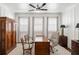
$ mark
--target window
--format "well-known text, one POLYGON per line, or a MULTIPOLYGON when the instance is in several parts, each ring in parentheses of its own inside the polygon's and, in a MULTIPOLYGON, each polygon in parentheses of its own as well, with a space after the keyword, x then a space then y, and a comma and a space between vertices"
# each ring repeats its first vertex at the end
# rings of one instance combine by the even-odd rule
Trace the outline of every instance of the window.
POLYGON ((41 17, 35 17, 34 20, 34 32, 43 32, 43 18, 41 17))
POLYGON ((43 35, 43 17, 35 17, 34 20, 34 36, 33 37, 37 35, 43 35))
POLYGON ((28 27, 29 21, 28 22, 29 18, 27 17, 21 17, 19 20, 19 42, 21 38, 23 38, 24 35, 29 35, 28 27))
POLYGON ((23 31, 28 32, 28 18, 20 18, 20 31, 23 32, 23 31))
POLYGON ((51 36, 52 32, 57 31, 57 18, 49 17, 48 20, 48 38, 51 36))

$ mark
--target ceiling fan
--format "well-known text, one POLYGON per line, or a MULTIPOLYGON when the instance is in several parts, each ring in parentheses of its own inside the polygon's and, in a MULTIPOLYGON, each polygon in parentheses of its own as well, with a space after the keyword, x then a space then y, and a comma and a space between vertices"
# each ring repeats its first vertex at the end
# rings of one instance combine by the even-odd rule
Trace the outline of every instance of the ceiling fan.
POLYGON ((36 6, 32 5, 34 4, 29 4, 29 6, 30 6, 34 9, 32 9, 28 11, 33 11, 37 10, 35 11, 39 10, 46 11, 48 10, 43 8, 46 4, 47 3, 42 3, 42 5, 36 4, 36 6))

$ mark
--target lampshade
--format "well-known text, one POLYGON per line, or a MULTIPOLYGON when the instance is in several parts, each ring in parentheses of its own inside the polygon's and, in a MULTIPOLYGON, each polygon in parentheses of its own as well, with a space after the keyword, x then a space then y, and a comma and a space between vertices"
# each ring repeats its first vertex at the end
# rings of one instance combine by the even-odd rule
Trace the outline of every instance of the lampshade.
POLYGON ((59 27, 64 28, 65 28, 65 25, 62 25, 59 27))
POLYGON ((77 23, 76 28, 79 28, 79 23, 77 23))

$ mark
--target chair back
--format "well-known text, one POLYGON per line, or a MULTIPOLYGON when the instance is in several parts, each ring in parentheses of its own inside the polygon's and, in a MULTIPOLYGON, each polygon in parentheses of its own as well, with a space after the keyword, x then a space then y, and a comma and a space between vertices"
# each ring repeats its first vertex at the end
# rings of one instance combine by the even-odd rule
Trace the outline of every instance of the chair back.
POLYGON ((29 48, 32 48, 33 42, 32 38, 27 35, 24 35, 25 43, 28 44, 29 48))
POLYGON ((51 36, 51 40, 50 38, 51 41, 53 46, 59 45, 58 44, 59 39, 58 41, 59 37, 59 36, 58 32, 53 32, 51 36))
POLYGON ((28 43, 29 43, 29 36, 28 35, 24 35, 25 42, 28 43))
POLYGON ((22 37, 21 40, 23 51, 24 49, 24 41, 22 37))

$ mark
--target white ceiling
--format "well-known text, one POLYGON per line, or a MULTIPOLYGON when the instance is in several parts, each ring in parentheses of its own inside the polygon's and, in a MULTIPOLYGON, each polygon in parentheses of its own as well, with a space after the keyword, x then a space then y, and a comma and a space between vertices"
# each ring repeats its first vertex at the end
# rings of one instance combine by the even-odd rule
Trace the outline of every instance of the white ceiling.
MULTIPOLYGON (((43 7, 48 9, 48 11, 55 12, 61 12, 67 8, 75 4, 76 3, 47 3, 46 6, 43 7)), ((27 11, 33 9, 33 8, 29 6, 29 3, 3 3, 15 12, 22 12, 27 11)))

